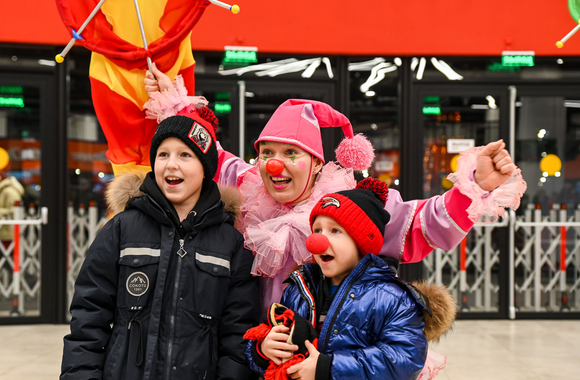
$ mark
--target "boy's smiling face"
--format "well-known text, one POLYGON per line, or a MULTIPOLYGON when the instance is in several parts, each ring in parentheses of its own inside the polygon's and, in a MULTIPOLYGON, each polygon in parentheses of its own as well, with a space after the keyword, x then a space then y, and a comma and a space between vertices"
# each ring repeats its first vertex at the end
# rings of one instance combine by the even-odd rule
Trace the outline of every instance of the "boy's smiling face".
POLYGON ((332 285, 338 285, 358 264, 362 257, 355 242, 342 226, 337 223, 334 219, 324 215, 318 215, 314 221, 312 227, 313 233, 320 233, 325 235, 328 239, 330 244, 326 252, 320 255, 314 255, 314 259, 321 269, 324 275, 330 279, 332 285))
POLYGON ((154 173, 157 184, 165 196, 174 206, 180 217, 183 212, 186 214, 191 211, 199 199, 202 187, 202 183, 204 178, 204 171, 202 163, 192 150, 183 142, 179 138, 171 137, 164 140, 159 146, 157 150, 154 166, 154 173))

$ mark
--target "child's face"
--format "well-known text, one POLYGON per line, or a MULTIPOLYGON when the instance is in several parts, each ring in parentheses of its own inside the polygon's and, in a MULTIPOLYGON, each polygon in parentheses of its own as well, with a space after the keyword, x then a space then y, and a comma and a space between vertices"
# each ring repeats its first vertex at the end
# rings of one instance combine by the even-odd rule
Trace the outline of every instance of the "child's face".
POLYGON ((322 163, 320 160, 304 150, 294 145, 285 143, 277 142, 265 141, 260 143, 259 159, 259 171, 266 189, 273 199, 282 204, 293 202, 295 205, 310 196, 310 189, 313 185, 315 176, 313 172, 317 172, 322 168, 322 163), (266 168, 266 164, 269 159, 276 159, 281 161, 284 165, 284 170, 279 174, 274 176, 269 173, 266 168))
POLYGON ((326 252, 320 255, 314 255, 314 259, 321 269, 324 275, 331 280, 331 285, 338 285, 358 264, 362 257, 355 242, 342 226, 338 224, 335 220, 327 216, 322 215, 318 215, 315 220, 312 227, 313 232, 323 234, 328 238, 330 245, 326 252))
POLYGON ((191 210, 197 202, 202 188, 202 184, 204 177, 204 170, 201 162, 191 149, 187 145, 177 138, 171 137, 164 140, 160 145, 157 151, 154 167, 154 172, 157 184, 168 200, 173 203, 176 209, 187 208, 187 213, 191 210))

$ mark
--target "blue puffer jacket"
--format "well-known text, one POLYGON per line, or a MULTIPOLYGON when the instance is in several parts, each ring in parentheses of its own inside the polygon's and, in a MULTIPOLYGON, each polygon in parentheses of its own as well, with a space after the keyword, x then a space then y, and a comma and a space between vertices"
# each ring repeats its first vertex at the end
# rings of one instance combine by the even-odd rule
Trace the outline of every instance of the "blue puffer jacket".
MULTIPOLYGON (((396 271, 379 257, 370 254, 363 257, 359 264, 344 280, 338 288, 321 330, 317 349, 323 354, 331 356, 330 378, 338 380, 357 379, 388 379, 399 380, 416 379, 423 367, 427 356, 427 340, 423 331, 424 327, 423 311, 425 302, 420 293, 395 277, 396 271)), ((309 320, 316 309, 311 300, 317 296, 309 297, 304 287, 299 285, 298 271, 290 276, 292 282, 285 291, 281 303, 309 320)), ((311 289, 317 292, 322 278, 320 268, 315 264, 308 264, 301 270, 302 276, 311 289)))

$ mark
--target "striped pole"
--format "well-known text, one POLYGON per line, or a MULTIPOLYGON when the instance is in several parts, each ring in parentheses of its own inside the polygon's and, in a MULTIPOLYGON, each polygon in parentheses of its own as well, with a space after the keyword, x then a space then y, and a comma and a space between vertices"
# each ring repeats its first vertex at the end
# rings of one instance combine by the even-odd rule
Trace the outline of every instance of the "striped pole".
MULTIPOLYGON (((17 317, 21 315, 20 310, 20 268, 21 264, 20 243, 20 225, 15 224, 13 228, 13 288, 12 307, 11 311, 10 316, 17 317)), ((14 219, 22 219, 22 214, 19 201, 15 201, 14 206, 14 219)))
POLYGON ((465 312, 469 310, 467 286, 466 269, 466 258, 467 236, 460 242, 460 280, 461 302, 461 310, 465 312))
MULTIPOLYGON (((566 263, 567 257, 567 235, 566 226, 559 227, 561 231, 560 258, 560 275, 559 282, 561 294, 561 304, 560 311, 570 311, 568 304, 568 299, 566 283, 566 277, 567 267, 566 263)), ((562 202, 560 213, 560 221, 566 222, 567 217, 566 204, 562 202)))

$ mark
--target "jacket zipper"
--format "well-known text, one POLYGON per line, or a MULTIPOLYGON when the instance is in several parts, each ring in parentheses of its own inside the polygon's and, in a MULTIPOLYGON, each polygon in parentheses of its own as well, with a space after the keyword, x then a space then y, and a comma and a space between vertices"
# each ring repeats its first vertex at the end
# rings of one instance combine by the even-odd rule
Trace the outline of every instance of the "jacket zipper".
POLYGON ((338 312, 341 308, 353 284, 365 273, 367 268, 372 262, 370 259, 364 266, 360 272, 354 277, 352 281, 349 282, 348 286, 344 292, 340 301, 332 316, 332 318, 328 326, 327 331, 325 337, 323 348, 319 351, 325 355, 328 344, 331 331, 331 328, 334 324, 338 315, 338 312))
POLYGON ((178 253, 178 258, 175 281, 174 287, 174 291, 172 303, 172 313, 170 319, 170 336, 168 342, 167 348, 166 369, 166 374, 165 379, 169 379, 171 371, 172 365, 172 352, 174 335, 175 319, 176 314, 178 293, 180 276, 181 270, 182 259, 187 253, 183 248, 184 244, 184 240, 180 238, 180 248, 178 252, 182 250, 186 253, 182 255, 178 253))
MULTIPOLYGON (((315 300, 310 301, 307 296, 299 286, 299 281, 296 274, 293 271, 290 275, 290 277, 294 282, 301 296, 306 302, 309 308, 310 318, 316 310, 315 300)), ((304 271, 305 282, 308 284, 313 284, 312 279, 308 270, 304 271)), ((312 327, 316 328, 317 321, 315 319, 315 325, 312 327)), ((316 319, 318 317, 315 313, 316 319)))

